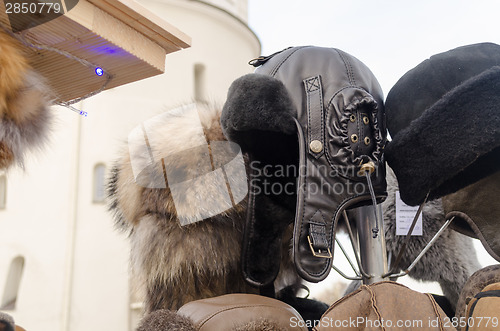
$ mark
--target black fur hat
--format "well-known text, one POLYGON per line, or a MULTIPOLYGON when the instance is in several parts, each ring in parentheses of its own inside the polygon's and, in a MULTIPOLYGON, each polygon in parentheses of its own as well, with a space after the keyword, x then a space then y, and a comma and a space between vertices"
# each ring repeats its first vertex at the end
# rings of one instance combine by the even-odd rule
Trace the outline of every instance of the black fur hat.
POLYGON ((393 139, 386 148, 386 158, 389 165, 394 169, 400 186, 401 198, 409 205, 421 204, 429 192, 429 199, 438 198, 454 192, 491 174, 499 169, 500 153, 500 46, 492 43, 482 43, 461 47, 433 56, 406 73, 395 85, 388 94, 386 102, 387 126, 393 139))

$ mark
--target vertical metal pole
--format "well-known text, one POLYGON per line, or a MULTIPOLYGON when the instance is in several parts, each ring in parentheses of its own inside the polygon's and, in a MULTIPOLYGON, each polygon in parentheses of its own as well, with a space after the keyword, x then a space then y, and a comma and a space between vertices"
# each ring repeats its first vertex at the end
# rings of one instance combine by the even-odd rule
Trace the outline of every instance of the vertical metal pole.
POLYGON ((382 213, 382 208, 380 204, 375 207, 378 214, 379 224, 379 231, 377 237, 373 239, 373 234, 372 229, 376 227, 376 222, 374 212, 374 208, 372 205, 360 207, 353 210, 358 234, 360 253, 361 264, 363 269, 370 277, 363 276, 363 284, 370 284, 389 279, 381 277, 387 273, 388 269, 387 256, 385 242, 382 213))

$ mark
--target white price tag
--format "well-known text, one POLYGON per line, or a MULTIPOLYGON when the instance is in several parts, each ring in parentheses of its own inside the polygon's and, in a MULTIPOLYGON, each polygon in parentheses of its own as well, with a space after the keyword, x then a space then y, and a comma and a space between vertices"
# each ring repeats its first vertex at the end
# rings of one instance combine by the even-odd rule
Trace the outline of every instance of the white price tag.
MULTIPOLYGON (((401 200, 399 191, 396 191, 396 235, 401 236, 405 236, 408 232, 419 207, 417 206, 413 207, 406 204, 401 200)), ((412 235, 418 236, 422 236, 422 214, 420 214, 418 218, 414 229, 412 235)))

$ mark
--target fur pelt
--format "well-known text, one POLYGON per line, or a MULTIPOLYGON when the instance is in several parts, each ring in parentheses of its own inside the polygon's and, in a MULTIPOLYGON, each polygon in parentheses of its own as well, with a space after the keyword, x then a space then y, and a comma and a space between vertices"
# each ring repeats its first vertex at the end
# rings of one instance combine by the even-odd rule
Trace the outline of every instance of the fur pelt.
MULTIPOLYGON (((470 275, 480 268, 473 244, 472 239, 448 228, 442 233, 440 237, 416 265, 409 274, 413 278, 424 281, 435 281, 439 283, 444 294, 455 308, 460 292, 470 275)), ((441 200, 437 199, 426 203, 423 208, 423 236, 413 236, 400 263, 400 270, 407 268, 446 221, 441 200)), ((404 242, 406 236, 396 236, 395 207, 395 192, 398 188, 395 175, 389 169, 387 178, 388 184, 388 197, 384 204, 385 232, 387 244, 387 252, 395 258, 404 242)))
MULTIPOLYGON (((161 309, 176 310, 186 303, 194 300, 218 296, 230 293, 258 293, 257 289, 247 284, 242 277, 240 259, 242 238, 246 215, 246 199, 224 212, 195 223, 181 226, 178 213, 193 210, 192 199, 174 203, 170 187, 162 188, 149 188, 136 184, 129 153, 125 152, 113 169, 109 183, 110 210, 114 212, 116 224, 130 234, 131 250, 131 263, 133 283, 144 290, 145 314, 161 309)), ((161 142, 152 148, 151 152, 155 160, 164 160, 163 169, 175 168, 186 171, 200 162, 196 153, 181 153, 186 146, 191 146, 192 139, 199 139, 199 124, 179 115, 155 123, 156 141, 161 142), (176 157, 163 157, 175 153, 176 157)), ((220 111, 211 107, 198 106, 198 112, 205 138, 208 143, 225 140, 219 124, 220 111)), ((290 255, 284 254, 281 274, 276 281, 277 290, 286 285, 296 283, 298 278, 292 268, 290 255)), ((208 181, 201 185, 197 185, 190 194, 199 199, 209 196, 212 188, 218 184, 208 181)), ((162 166, 150 172, 151 178, 163 178, 162 166)), ((288 239, 284 241, 288 250, 292 232, 287 230, 288 239)))
POLYGON ((24 163, 25 154, 30 150, 41 148, 46 141, 52 117, 49 109, 51 94, 42 77, 32 70, 17 41, 0 28, 0 169, 5 169, 16 163, 22 167, 24 163))
POLYGON ((172 311, 168 310, 162 309, 153 312, 141 320, 140 324, 136 330, 139 331, 165 330, 166 331, 196 331, 196 328, 191 321, 191 320, 183 316, 179 315, 172 311))
MULTIPOLYGON (((153 312, 140 321, 141 322, 136 331, 150 331, 154 330, 163 331, 196 331, 197 329, 190 319, 169 310, 158 310, 153 312)), ((235 326, 234 331, 287 331, 282 326, 277 325, 271 321, 264 319, 259 319, 239 326, 235 326)))
MULTIPOLYGON (((435 281, 439 283, 445 296, 449 301, 454 311, 457 304, 460 293, 470 275, 481 267, 479 263, 473 246, 472 239, 447 227, 440 237, 410 272, 409 274, 412 278, 423 281, 435 281)), ((441 198, 425 203, 422 211, 423 229, 423 236, 412 236, 396 272, 404 270, 408 267, 440 228, 446 221, 442 205, 441 198)), ((405 236, 396 236, 396 210, 395 193, 398 189, 398 183, 392 170, 388 167, 387 178, 387 185, 388 197, 383 204, 384 218, 384 225, 387 253, 395 260, 405 240, 405 236)), ((346 292, 351 292, 361 284, 355 282, 350 284, 346 292)))
POLYGON ((260 320, 253 321, 241 326, 235 328, 235 331, 286 331, 288 330, 268 320, 262 319, 258 319, 260 320))

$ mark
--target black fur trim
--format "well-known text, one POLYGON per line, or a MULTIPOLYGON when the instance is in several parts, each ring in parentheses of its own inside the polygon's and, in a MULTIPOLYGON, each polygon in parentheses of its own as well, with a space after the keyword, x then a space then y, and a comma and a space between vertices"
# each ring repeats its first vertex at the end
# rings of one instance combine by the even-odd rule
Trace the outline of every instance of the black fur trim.
POLYGON ((398 132, 386 149, 386 158, 398 178, 402 200, 411 205, 419 205, 430 191, 429 199, 437 198, 456 191, 498 170, 498 162, 500 158, 500 67, 494 67, 466 81, 443 96, 408 127, 398 132))
POLYGON ((388 129, 393 138, 400 131, 409 126, 411 122, 419 117, 429 108, 447 93, 467 80, 495 66, 500 66, 500 45, 489 43, 480 43, 460 47, 432 56, 415 67, 402 76, 389 92, 385 104, 388 129))
POLYGON ((431 294, 436 302, 445 313, 450 319, 454 317, 455 315, 455 311, 452 304, 450 302, 448 298, 444 296, 435 294, 431 294))
POLYGON ((248 74, 239 78, 233 82, 228 91, 227 100, 222 110, 221 121, 223 131, 225 136, 230 140, 241 144, 245 144, 245 139, 241 139, 240 134, 251 131, 274 132, 289 134, 293 134, 297 131, 293 120, 296 110, 286 88, 282 82, 270 76, 259 74, 248 74))
POLYGON ((262 174, 265 168, 276 169, 277 166, 298 164, 298 144, 295 125, 296 109, 285 85, 279 80, 267 75, 257 74, 248 74, 234 81, 228 91, 228 96, 221 115, 221 124, 224 135, 230 140, 239 144, 243 152, 248 154, 250 162, 250 196, 249 200, 250 210, 247 219, 246 233, 242 251, 242 269, 247 281, 254 286, 268 285, 275 279, 279 271, 281 256, 281 235, 286 227, 293 222, 295 207, 295 196, 289 195, 278 200, 268 189, 278 183, 280 187, 287 187, 291 193, 295 192, 295 176, 288 174, 277 177, 272 174, 262 174))

